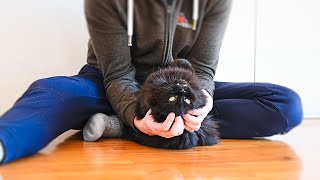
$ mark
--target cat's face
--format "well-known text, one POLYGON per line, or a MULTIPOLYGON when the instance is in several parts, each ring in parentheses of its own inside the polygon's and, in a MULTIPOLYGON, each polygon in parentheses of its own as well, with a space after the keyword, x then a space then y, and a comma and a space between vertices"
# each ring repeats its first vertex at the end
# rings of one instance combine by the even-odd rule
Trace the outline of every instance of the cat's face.
POLYGON ((199 87, 189 82, 183 79, 169 78, 173 76, 159 76, 162 75, 161 73, 157 76, 156 76, 145 85, 144 92, 144 96, 143 98, 145 102, 149 107, 152 111, 152 115, 154 115, 156 120, 160 122, 166 119, 167 115, 171 112, 174 112, 176 116, 180 116, 187 113, 191 110, 203 106, 205 102, 204 101, 203 94, 199 87))
POLYGON ((188 111, 198 108, 202 107, 206 104, 206 99, 204 94, 201 90, 199 83, 199 80, 192 68, 190 63, 185 60, 175 60, 169 67, 163 68, 150 74, 146 80, 141 88, 140 95, 138 99, 138 109, 137 113, 139 117, 144 117, 145 113, 150 109, 152 110, 152 114, 157 122, 162 122, 165 120, 169 113, 174 112, 176 116, 180 116, 188 113, 188 111))
POLYGON ((192 110, 196 102, 196 95, 194 91, 186 81, 177 79, 173 83, 173 84, 166 89, 167 92, 160 93, 164 96, 158 104, 158 106, 161 106, 168 111, 174 112, 177 116, 179 116, 185 114, 190 110, 192 110))

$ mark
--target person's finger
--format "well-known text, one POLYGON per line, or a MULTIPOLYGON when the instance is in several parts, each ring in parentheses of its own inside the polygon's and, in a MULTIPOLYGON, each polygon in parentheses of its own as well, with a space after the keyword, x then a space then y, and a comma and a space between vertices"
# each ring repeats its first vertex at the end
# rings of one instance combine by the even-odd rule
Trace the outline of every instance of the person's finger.
POLYGON ((184 133, 184 131, 185 127, 183 127, 185 126, 181 127, 178 135, 180 135, 184 133))
POLYGON ((187 113, 195 116, 203 116, 203 115, 208 113, 210 110, 209 110, 205 107, 202 108, 191 110, 187 113))
POLYGON ((157 129, 164 131, 169 131, 175 120, 175 114, 173 113, 169 113, 169 114, 164 122, 160 124, 162 126, 157 129))
POLYGON ((181 117, 177 117, 176 119, 175 117, 175 120, 169 132, 167 133, 173 136, 177 136, 179 132, 181 127, 184 126, 183 123, 183 121, 181 117))
POLYGON ((184 126, 185 124, 185 129, 190 132, 194 132, 194 130, 187 125, 185 121, 184 126))
POLYGON ((143 120, 138 120, 135 116, 134 123, 135 127, 136 127, 142 132, 150 136, 151 136, 155 135, 156 134, 152 132, 148 126, 148 121, 147 123, 146 118, 141 119, 143 120))
POLYGON ((150 131, 155 134, 156 134, 157 130, 157 125, 160 123, 157 123, 152 115, 148 115, 150 116, 146 116, 145 119, 144 117, 146 125, 148 129, 148 131, 150 131))
POLYGON ((192 110, 187 113, 197 116, 202 116, 206 115, 212 110, 213 106, 213 100, 211 96, 206 90, 202 89, 202 90, 206 97, 206 105, 204 107, 192 110))
POLYGON ((149 116, 151 114, 152 110, 150 109, 149 109, 145 116, 149 116))
POLYGON ((187 122, 192 124, 197 125, 201 124, 201 120, 200 117, 196 117, 192 115, 188 114, 184 114, 186 115, 183 115, 183 119, 187 122))
POLYGON ((146 123, 147 127, 151 127, 154 120, 152 115, 151 114, 151 109, 149 110, 148 111, 145 116, 144 119, 146 123))
POLYGON ((182 117, 180 116, 176 117, 181 119, 182 126, 181 124, 178 134, 178 136, 182 134, 183 134, 185 128, 184 123, 184 121, 182 117))
POLYGON ((183 124, 183 120, 181 118, 179 119, 180 118, 176 119, 175 117, 175 120, 170 130, 166 132, 160 132, 159 135, 160 136, 167 138, 171 138, 177 136, 179 133, 181 126, 185 126, 183 124))
POLYGON ((188 117, 185 116, 187 115, 183 115, 184 125, 186 130, 190 132, 194 132, 194 130, 188 125, 191 123, 188 123, 188 117))
MULTIPOLYGON (((199 130, 201 125, 199 124, 200 125, 195 125, 188 122, 185 122, 185 126, 191 129, 191 130, 198 131, 199 130)), ((189 130, 189 132, 190 132, 190 131, 189 130)))

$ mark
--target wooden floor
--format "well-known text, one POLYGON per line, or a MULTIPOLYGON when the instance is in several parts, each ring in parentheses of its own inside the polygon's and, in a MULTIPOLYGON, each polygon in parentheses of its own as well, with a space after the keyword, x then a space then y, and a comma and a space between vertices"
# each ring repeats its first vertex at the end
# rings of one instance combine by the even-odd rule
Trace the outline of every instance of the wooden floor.
POLYGON ((155 149, 141 146, 129 141, 117 139, 105 139, 96 143, 83 142, 81 134, 70 131, 59 137, 37 155, 19 160, 0 167, 0 179, 42 179, 46 180, 53 179, 165 179, 232 179, 236 180, 265 179, 293 180, 297 179, 310 180, 316 180, 320 179, 320 121, 314 120, 304 122, 302 126, 283 136, 276 136, 262 140, 221 140, 221 144, 210 147, 197 147, 193 149, 180 151, 155 149))

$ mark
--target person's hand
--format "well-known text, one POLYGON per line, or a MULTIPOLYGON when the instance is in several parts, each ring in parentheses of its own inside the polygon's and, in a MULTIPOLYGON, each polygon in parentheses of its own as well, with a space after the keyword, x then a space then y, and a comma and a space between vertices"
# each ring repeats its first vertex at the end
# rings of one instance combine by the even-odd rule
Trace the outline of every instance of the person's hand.
POLYGON ((165 121, 161 123, 156 122, 154 118, 151 114, 151 110, 149 110, 143 119, 139 120, 136 117, 134 120, 134 125, 142 132, 150 136, 158 135, 159 136, 166 138, 171 138, 175 136, 178 136, 182 134, 185 128, 183 120, 181 116, 175 117, 175 113, 170 113, 167 117, 165 121))
POLYGON ((201 108, 189 111, 188 113, 182 116, 184 120, 185 129, 190 132, 197 131, 200 129, 201 125, 201 124, 204 119, 212 109, 213 107, 213 99, 210 95, 206 90, 202 90, 206 97, 206 101, 207 101, 205 106, 201 108))

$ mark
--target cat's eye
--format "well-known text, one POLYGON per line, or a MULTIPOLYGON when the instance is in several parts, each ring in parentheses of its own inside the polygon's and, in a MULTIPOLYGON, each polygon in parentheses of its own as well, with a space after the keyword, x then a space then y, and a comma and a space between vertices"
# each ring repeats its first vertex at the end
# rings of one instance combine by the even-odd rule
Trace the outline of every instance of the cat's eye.
POLYGON ((176 100, 176 98, 177 97, 173 96, 169 98, 169 101, 172 102, 176 100))
POLYGON ((187 104, 191 104, 191 100, 187 98, 184 100, 187 104))

